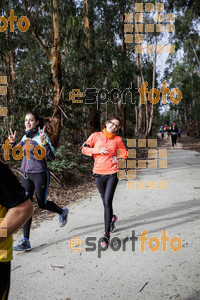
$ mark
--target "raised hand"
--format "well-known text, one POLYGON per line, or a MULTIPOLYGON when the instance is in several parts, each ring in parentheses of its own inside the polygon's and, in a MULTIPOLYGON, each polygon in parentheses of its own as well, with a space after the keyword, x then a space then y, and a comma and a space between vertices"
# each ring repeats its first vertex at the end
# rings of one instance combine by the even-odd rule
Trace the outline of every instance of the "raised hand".
POLYGON ((11 129, 10 127, 10 134, 8 138, 11 139, 13 143, 15 143, 16 137, 16 130, 14 131, 14 135, 11 129))
POLYGON ((39 126, 38 128, 40 136, 40 139, 42 144, 47 142, 46 139, 45 130, 45 126, 43 127, 43 131, 42 133, 39 126))

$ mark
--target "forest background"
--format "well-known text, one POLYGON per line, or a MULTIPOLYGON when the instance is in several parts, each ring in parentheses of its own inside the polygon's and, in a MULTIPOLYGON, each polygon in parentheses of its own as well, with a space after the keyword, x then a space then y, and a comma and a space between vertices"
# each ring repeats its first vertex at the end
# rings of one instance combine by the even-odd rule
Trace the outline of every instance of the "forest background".
MULTIPOLYGON (((119 133, 123 139, 156 137, 157 131, 161 124, 170 124, 175 121, 184 133, 198 137, 200 128, 200 87, 199 83, 200 75, 200 63, 199 59, 200 51, 199 26, 200 6, 197 0, 163 0, 165 13, 175 14, 175 30, 173 34, 156 32, 144 33, 144 44, 175 44, 175 52, 167 55, 162 53, 136 53, 134 41, 130 43, 125 43, 125 13, 135 13, 135 1, 123 0, 85 0, 81 1, 69 0, 62 1, 58 0, 35 1, 31 0, 0 0, 0 15, 9 18, 11 8, 17 17, 26 16, 30 21, 30 28, 25 32, 20 32, 15 21, 14 32, 10 32, 9 23, 6 31, 0 33, 0 76, 7 76, 8 82, 7 95, 1 96, 1 106, 5 106, 9 109, 7 117, 0 117, 0 142, 2 146, 9 134, 9 127, 17 131, 18 142, 24 133, 24 119, 26 111, 35 110, 44 118, 48 133, 57 152, 57 158, 49 166, 54 175, 62 180, 69 179, 71 171, 84 172, 91 161, 81 155, 79 150, 81 145, 92 132, 100 130, 102 125, 110 115, 119 115, 122 120, 122 125, 119 133), (106 89, 110 91, 115 88, 121 91, 131 87, 131 83, 135 90, 133 100, 128 93, 124 104, 119 94, 114 95, 116 103, 112 103, 108 97, 104 95, 105 100, 97 104, 73 103, 68 94, 74 89, 79 89, 83 93, 87 88, 106 89), (171 103, 168 93, 167 104, 162 105, 162 99, 156 104, 150 103, 146 93, 145 104, 141 104, 138 91, 142 83, 148 81, 148 90, 155 87, 160 91, 162 82, 166 82, 169 89, 178 88, 182 94, 182 100, 178 105, 171 103)), ((153 14, 144 14, 144 24, 155 23, 153 14)), ((21 162, 10 159, 9 164, 19 166, 21 162)), ((156 6, 157 1, 137 1, 144 4, 151 2, 156 6)), ((3 151, 0 157, 3 161, 3 151)))

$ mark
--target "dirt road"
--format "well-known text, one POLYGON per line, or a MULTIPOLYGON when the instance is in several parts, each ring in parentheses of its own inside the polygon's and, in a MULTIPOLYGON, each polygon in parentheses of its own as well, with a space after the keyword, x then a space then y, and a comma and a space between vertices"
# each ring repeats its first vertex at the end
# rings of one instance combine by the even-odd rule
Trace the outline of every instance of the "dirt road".
MULTIPOLYGON (((145 169, 137 175, 137 180, 144 181, 167 181, 167 189, 128 189, 126 180, 119 181, 114 200, 114 212, 118 215, 119 219, 116 232, 111 235, 117 238, 113 246, 108 248, 105 252, 101 252, 97 241, 103 234, 103 209, 101 200, 98 192, 91 197, 77 204, 71 205, 69 219, 67 226, 63 228, 58 227, 57 217, 50 221, 45 221, 37 228, 32 230, 31 237, 32 251, 27 253, 14 253, 14 259, 12 263, 12 282, 10 296, 10 300, 41 299, 61 300, 70 299, 74 300, 79 299, 95 300, 102 299, 185 299, 200 299, 200 153, 190 150, 182 150, 180 145, 172 151, 169 141, 162 145, 168 149, 167 169, 145 169), (135 251, 133 251, 134 241, 130 239, 134 231, 138 238, 144 230, 148 230, 144 253, 140 248, 141 244, 139 240, 135 241, 135 251), (69 242, 74 237, 80 237, 84 245, 75 247, 77 249, 82 247, 84 251, 73 251, 69 246, 69 242), (166 230, 169 239, 166 252, 162 251, 162 243, 158 244, 162 234, 162 230, 166 230), (175 252, 171 249, 170 240, 177 236, 182 242, 182 246, 179 251, 175 252), (87 237, 94 237, 96 251, 86 251, 86 248, 93 248, 85 244, 87 237), (158 238, 152 243, 148 244, 149 239, 154 236, 158 238), (159 248, 155 253, 151 249, 156 246, 159 248), (128 237, 124 243, 125 251, 123 251, 123 240, 128 237), (119 247, 118 251, 114 251, 114 246, 119 247)), ((179 244, 175 242, 171 244, 176 249, 179 244)), ((20 236, 15 235, 15 240, 18 240, 20 236)))

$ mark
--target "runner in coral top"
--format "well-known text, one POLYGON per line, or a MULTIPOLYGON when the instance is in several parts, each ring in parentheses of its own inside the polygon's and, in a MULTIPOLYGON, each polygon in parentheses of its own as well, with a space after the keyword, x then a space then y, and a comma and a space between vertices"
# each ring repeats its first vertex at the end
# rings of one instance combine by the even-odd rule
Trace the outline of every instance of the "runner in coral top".
POLYGON ((117 216, 113 214, 112 201, 113 201, 114 193, 118 182, 117 171, 118 173, 117 159, 127 159, 127 151, 122 141, 121 137, 117 136, 116 133, 120 125, 120 119, 116 117, 112 117, 107 121, 105 122, 102 131, 93 133, 82 146, 82 153, 89 156, 94 156, 94 166, 93 171, 97 187, 102 198, 104 207, 104 211, 105 233, 102 239, 102 245, 108 245, 110 240, 110 232, 114 232, 115 224, 117 220, 117 216), (117 149, 119 149, 120 154, 117 158, 117 149))

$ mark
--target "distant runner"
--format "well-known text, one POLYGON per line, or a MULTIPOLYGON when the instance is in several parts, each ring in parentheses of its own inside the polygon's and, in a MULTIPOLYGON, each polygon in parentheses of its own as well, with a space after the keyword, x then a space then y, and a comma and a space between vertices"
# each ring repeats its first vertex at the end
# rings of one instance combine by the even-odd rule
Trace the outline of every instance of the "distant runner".
POLYGON ((161 134, 162 139, 164 139, 164 136, 165 130, 163 126, 164 125, 162 125, 159 130, 159 131, 161 134))
POLYGON ((178 128, 178 134, 177 132, 178 140, 179 142, 181 138, 181 132, 182 132, 181 128, 178 128))
POLYGON ((168 139, 169 139, 171 132, 171 127, 167 126, 167 133, 168 139))
POLYGON ((171 133, 172 146, 173 148, 175 144, 176 146, 177 137, 178 129, 175 125, 175 124, 174 122, 170 131, 171 133))

